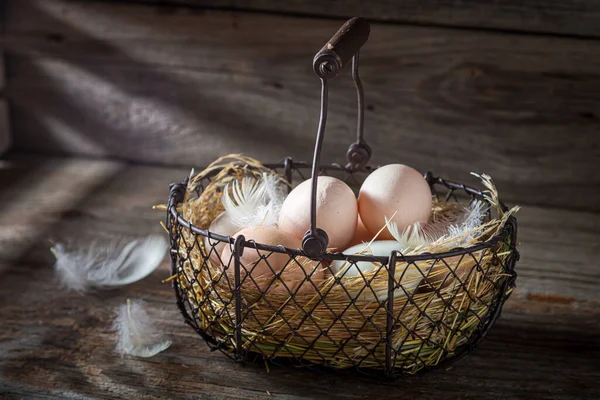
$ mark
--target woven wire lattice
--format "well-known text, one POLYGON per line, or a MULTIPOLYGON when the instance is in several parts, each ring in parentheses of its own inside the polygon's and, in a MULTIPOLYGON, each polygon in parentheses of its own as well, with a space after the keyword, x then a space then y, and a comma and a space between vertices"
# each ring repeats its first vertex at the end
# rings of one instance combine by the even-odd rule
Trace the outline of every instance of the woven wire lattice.
MULTIPOLYGON (((479 244, 442 253, 405 256, 399 252, 392 252, 389 257, 328 253, 316 261, 308 258, 300 250, 220 236, 199 228, 183 218, 177 207, 182 202, 188 180, 172 186, 168 209, 167 226, 170 232, 173 285, 184 320, 204 338, 211 349, 219 350, 236 361, 250 362, 262 359, 274 363, 291 361, 303 365, 322 365, 338 369, 353 368, 363 371, 395 375, 405 372, 411 373, 454 361, 472 350, 499 316, 503 304, 512 291, 516 277, 514 266, 518 256, 516 249, 516 220, 511 217, 497 235, 479 244), (357 275, 348 281, 342 274, 333 274, 330 265, 332 260, 346 260, 349 271, 354 267, 357 275), (375 263, 375 270, 367 274, 356 266, 363 261, 375 263), (225 257, 218 245, 230 246, 230 255, 225 257), (252 263, 243 262, 241 257, 252 258, 252 263), (283 269, 273 269, 273 264, 284 265, 283 269)), ((435 199, 446 202, 464 202, 483 198, 483 193, 459 183, 448 181, 428 173, 426 177, 435 199)), ((283 174, 291 183, 309 178, 310 166, 287 159, 284 164, 267 166, 283 174)), ((319 169, 321 174, 334 175, 353 186, 359 185, 366 173, 353 173, 338 164, 319 169)), ((213 176, 204 177, 194 188, 199 196, 213 176)))

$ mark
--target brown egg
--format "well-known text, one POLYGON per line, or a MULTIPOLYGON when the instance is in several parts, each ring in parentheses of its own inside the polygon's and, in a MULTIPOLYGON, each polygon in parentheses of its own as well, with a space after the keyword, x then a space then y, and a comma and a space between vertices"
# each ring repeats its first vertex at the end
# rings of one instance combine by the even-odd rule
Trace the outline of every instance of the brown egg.
MULTIPOLYGON (((213 220, 208 230, 211 232, 224 236, 230 236, 236 233, 240 228, 232 223, 228 215, 224 212, 223 212, 213 220)), ((223 250, 226 245, 226 242, 222 242, 215 239, 209 239, 208 237, 204 237, 204 249, 210 260, 213 264, 218 265, 220 264, 219 256, 221 255, 223 250)))
MULTIPOLYGON (((358 208, 355 195, 347 184, 336 178, 325 176, 319 176, 317 183, 317 227, 325 231, 329 239, 328 247, 341 250, 347 247, 355 233, 358 215, 358 208)), ((296 237, 301 239, 310 227, 311 189, 312 179, 303 182, 293 189, 284 202, 280 211, 278 227, 296 237)))
MULTIPOLYGON (((240 279, 242 280, 242 286, 249 290, 258 290, 269 293, 288 294, 288 288, 292 293, 298 289, 298 294, 314 293, 315 287, 305 278, 312 273, 310 280, 317 285, 324 280, 324 268, 318 267, 319 263, 303 257, 292 259, 285 253, 281 253, 258 250, 247 246, 243 252, 241 259, 240 279), (276 273, 281 275, 277 278, 276 273)), ((285 232, 273 227, 265 226, 246 228, 238 232, 233 236, 243 235, 247 241, 253 240, 257 243, 275 246, 281 245, 288 248, 295 249, 301 247, 301 240, 285 232)), ((227 273, 232 283, 235 275, 232 246, 225 246, 222 255, 223 264, 228 265, 227 273)))
POLYGON ((357 223, 356 231, 349 245, 349 247, 353 246, 360 243, 369 242, 373 239, 374 235, 366 228, 359 217, 357 223))
MULTIPOLYGON (((375 234, 385 226, 385 218, 390 219, 396 223, 400 231, 417 222, 427 222, 431 212, 432 200, 431 192, 428 183, 418 171, 405 165, 397 164, 391 164, 379 168, 369 175, 361 187, 358 199, 358 206, 361 219, 365 226, 371 233, 375 234)), ((381 240, 392 240, 393 237, 386 228, 377 238, 381 240)))

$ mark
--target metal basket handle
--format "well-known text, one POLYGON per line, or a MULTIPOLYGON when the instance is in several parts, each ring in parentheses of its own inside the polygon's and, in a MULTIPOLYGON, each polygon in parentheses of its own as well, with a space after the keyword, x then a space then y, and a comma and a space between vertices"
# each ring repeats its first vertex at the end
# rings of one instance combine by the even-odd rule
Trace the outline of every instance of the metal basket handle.
POLYGON ((327 117, 328 99, 328 80, 337 76, 350 59, 352 59, 352 75, 357 91, 358 105, 357 138, 356 142, 351 144, 347 153, 347 170, 354 171, 362 169, 366 166, 371 155, 371 149, 363 138, 364 120, 364 97, 362 85, 358 75, 359 57, 359 50, 369 37, 370 25, 365 19, 354 17, 346 22, 322 48, 315 56, 313 60, 313 69, 321 81, 321 107, 312 167, 311 210, 310 230, 304 235, 302 242, 302 248, 305 254, 312 258, 322 256, 326 251, 328 243, 328 237, 325 231, 317 228, 316 223, 316 203, 318 172, 320 157, 327 117))

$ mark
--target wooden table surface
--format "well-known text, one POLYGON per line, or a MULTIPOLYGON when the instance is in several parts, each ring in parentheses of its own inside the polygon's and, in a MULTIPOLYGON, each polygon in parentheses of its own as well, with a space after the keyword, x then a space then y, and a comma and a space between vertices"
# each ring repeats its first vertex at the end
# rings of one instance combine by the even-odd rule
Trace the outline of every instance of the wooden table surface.
POLYGON ((600 252, 600 215, 524 205, 518 216, 522 259, 517 265, 519 287, 507 303, 502 316, 476 351, 446 370, 382 381, 354 374, 310 371, 288 367, 272 367, 268 373, 262 365, 237 365, 218 352, 210 352, 200 338, 181 321, 170 285, 160 282, 169 275, 166 263, 146 280, 124 288, 83 295, 62 290, 55 281, 48 240, 82 242, 110 236, 144 235, 159 231, 163 213, 151 210, 152 205, 166 201, 169 183, 180 180, 190 172, 184 169, 128 165, 113 161, 72 159, 13 154, 0 163, 0 397, 12 399, 95 398, 126 398, 155 399, 194 398, 211 399, 232 398, 249 399, 370 398, 479 399, 488 398, 517 399, 600 399, 600 267, 597 256, 600 252), (168 350, 148 360, 116 355, 111 327, 115 308, 129 298, 144 299, 174 343, 168 350))

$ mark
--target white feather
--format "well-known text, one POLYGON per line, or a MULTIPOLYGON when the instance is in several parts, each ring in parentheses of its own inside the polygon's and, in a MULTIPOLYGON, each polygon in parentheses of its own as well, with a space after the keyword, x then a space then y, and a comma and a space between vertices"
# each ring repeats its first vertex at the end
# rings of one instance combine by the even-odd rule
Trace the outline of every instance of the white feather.
POLYGON ((418 222, 408 227, 404 231, 400 232, 396 223, 386 218, 386 225, 391 235, 400 243, 406 246, 406 251, 415 251, 435 241, 443 241, 454 238, 454 240, 449 240, 449 247, 462 246, 478 235, 476 228, 482 224, 489 206, 484 202, 479 200, 474 200, 453 220, 445 220, 433 221, 423 225, 418 222))
POLYGON ((415 223, 409 226, 400 233, 396 222, 389 220, 385 217, 386 226, 393 237, 402 245, 404 250, 415 249, 422 247, 431 241, 431 239, 423 229, 420 222, 415 223))
POLYGON ((63 285, 69 289, 81 292, 94 287, 96 288, 127 285, 138 281, 146 277, 156 269, 164 257, 168 247, 166 240, 161 236, 152 236, 142 239, 138 239, 127 243, 123 246, 118 246, 116 241, 103 244, 92 243, 88 248, 69 251, 60 243, 50 248, 56 259, 54 267, 56 274, 63 285))
POLYGON ((487 211, 489 207, 488 203, 478 200, 474 200, 470 204, 465 213, 461 215, 461 220, 456 224, 451 225, 448 229, 448 237, 456 238, 453 245, 458 246, 466 244, 474 238, 478 236, 480 232, 477 228, 482 225, 487 211))
POLYGON ((170 346, 172 342, 166 339, 156 330, 153 322, 148 315, 144 308, 144 303, 140 301, 133 301, 127 298, 127 303, 122 305, 118 308, 117 315, 114 322, 114 329, 117 334, 117 344, 116 348, 117 352, 131 355, 139 357, 151 357, 165 350, 170 346))
POLYGON ((255 226, 275 226, 285 197, 284 191, 282 189, 280 180, 276 175, 264 173, 261 180, 251 177, 244 177, 241 182, 235 181, 226 187, 222 199, 222 203, 227 214, 232 223, 238 227, 243 228, 255 226))

